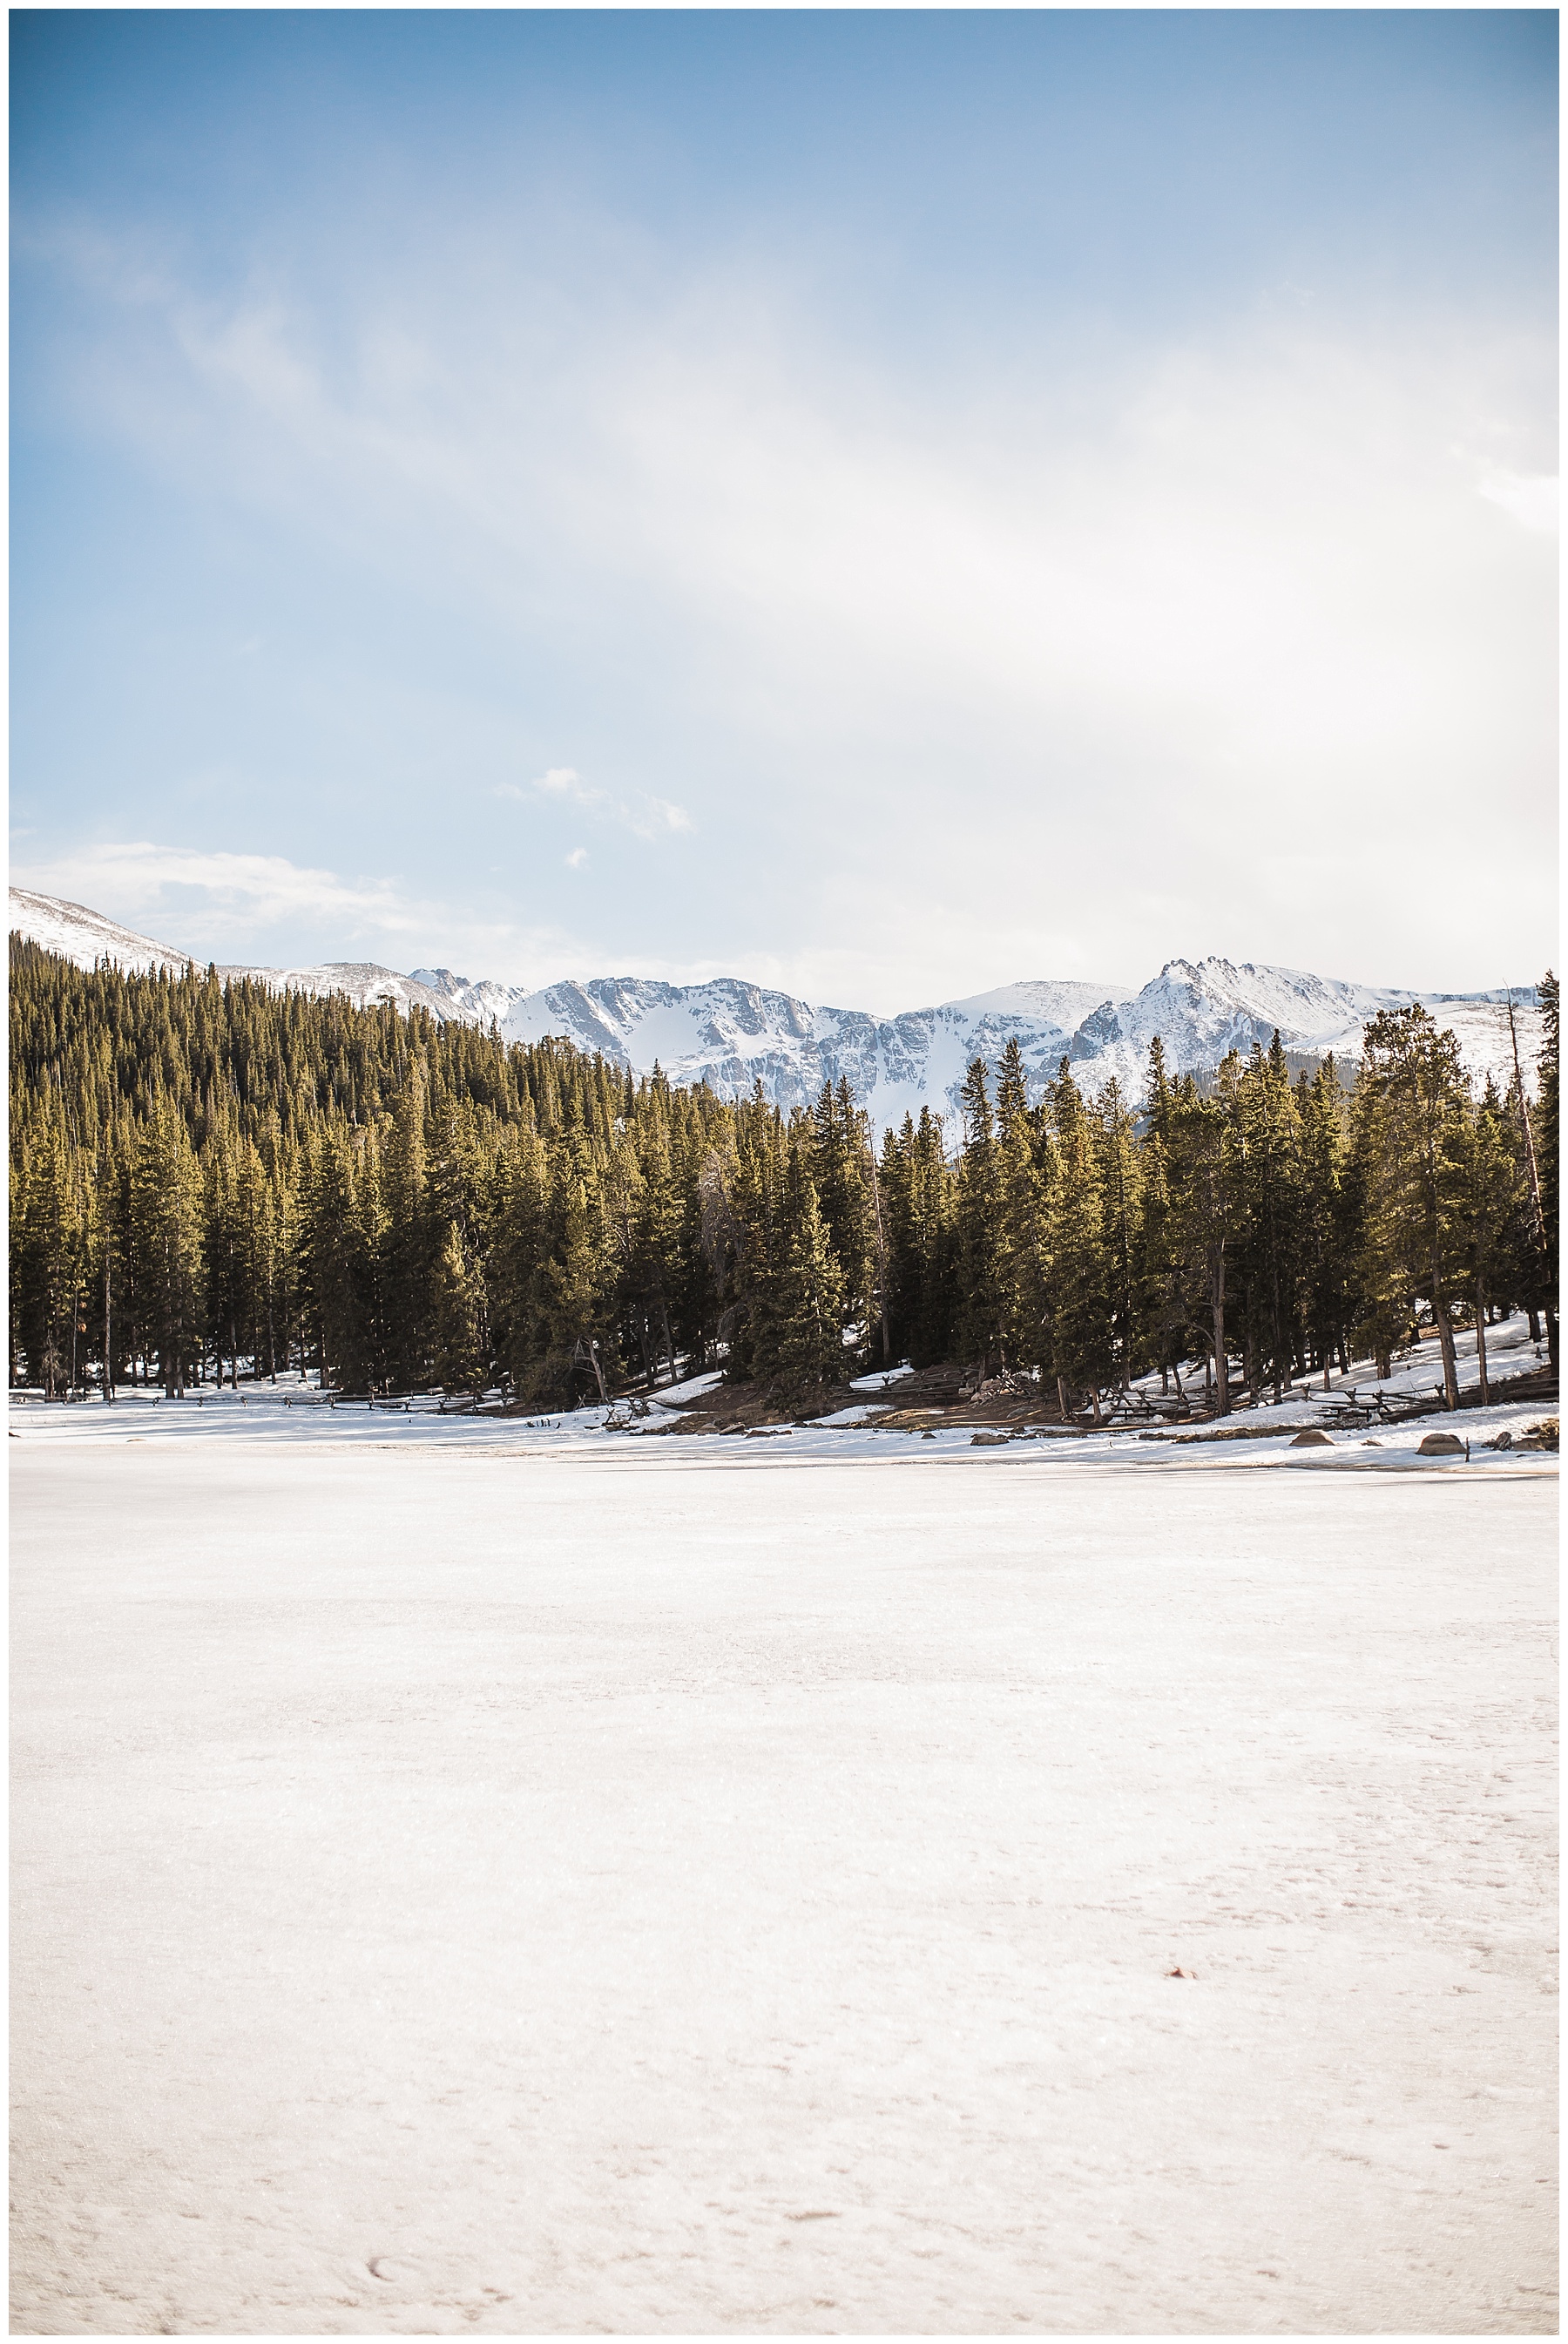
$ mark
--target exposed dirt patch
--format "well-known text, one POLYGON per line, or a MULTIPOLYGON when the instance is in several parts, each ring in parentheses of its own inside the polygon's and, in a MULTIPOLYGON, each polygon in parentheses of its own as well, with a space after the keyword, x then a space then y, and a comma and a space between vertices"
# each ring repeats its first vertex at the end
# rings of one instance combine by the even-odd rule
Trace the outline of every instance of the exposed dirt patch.
POLYGON ((796 1425, 853 1406, 866 1398, 846 1387, 832 1388, 808 1399, 779 1392, 773 1385, 756 1382, 723 1383, 688 1400, 665 1403, 680 1420, 675 1429, 680 1434, 744 1434, 753 1430, 796 1425))

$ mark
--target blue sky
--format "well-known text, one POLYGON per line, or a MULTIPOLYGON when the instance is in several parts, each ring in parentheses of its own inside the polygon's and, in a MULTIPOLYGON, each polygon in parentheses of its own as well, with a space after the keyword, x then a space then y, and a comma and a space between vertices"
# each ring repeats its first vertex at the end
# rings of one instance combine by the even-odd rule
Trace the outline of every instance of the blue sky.
POLYGON ((1218 952, 1382 982, 1476 986, 1534 975, 1554 951, 1555 17, 1546 13, 501 14, 21 12, 13 15, 13 875, 220 959, 367 958, 541 983, 567 974, 740 975, 886 1012, 1029 975, 1141 982, 1168 956, 1218 952))

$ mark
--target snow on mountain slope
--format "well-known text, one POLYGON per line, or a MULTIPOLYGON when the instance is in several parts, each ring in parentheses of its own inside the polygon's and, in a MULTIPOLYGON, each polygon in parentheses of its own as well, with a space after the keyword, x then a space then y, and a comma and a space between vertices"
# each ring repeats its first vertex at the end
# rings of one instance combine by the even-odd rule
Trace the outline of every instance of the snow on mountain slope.
POLYGON ((417 1005, 425 1007, 440 1022, 447 1022, 455 1014, 449 1005, 416 979, 375 964, 344 963, 284 969, 240 965, 218 965, 217 975, 225 980, 254 982, 275 991, 292 989, 319 997, 340 994, 362 1008, 391 1001, 402 1013, 417 1005))
POLYGON ((13 887, 9 889, 10 928, 46 950, 88 970, 105 957, 126 971, 146 973, 163 967, 176 973, 184 970, 190 957, 75 903, 13 887))
POLYGON ((951 1010, 978 1018, 991 1016, 1020 1019, 1071 1033, 1075 1032, 1086 1015, 1106 999, 1131 999, 1135 988, 1106 982, 1023 980, 943 1005, 951 1010))
MULTIPOLYGON (((146 973, 161 967, 181 973, 194 957, 124 927, 86 906, 13 887, 8 890, 10 929, 85 969, 106 957, 127 972, 146 973)), ((347 963, 284 969, 241 965, 220 965, 217 974, 226 980, 251 980, 275 990, 292 989, 317 996, 342 994, 362 1007, 389 999, 405 1010, 419 1002, 442 1019, 455 1014, 442 999, 416 980, 375 964, 347 963)))
MULTIPOLYGON (((421 967, 406 976, 374 964, 345 963, 287 970, 226 966, 219 975, 369 1003, 425 1005, 437 1019, 498 1026, 509 1041, 561 1036, 641 1075, 658 1064, 674 1084, 708 1083, 724 1097, 744 1096, 759 1081, 768 1098, 789 1107, 845 1076, 880 1128, 926 1106, 956 1121, 965 1071, 977 1055, 995 1069, 1010 1039, 1017 1036, 1034 1097, 1068 1057, 1081 1084, 1093 1089, 1114 1076, 1131 1099, 1141 1096, 1152 1038, 1161 1036, 1171 1073, 1210 1071, 1230 1049, 1269 1044, 1276 1029, 1291 1051, 1356 1057, 1366 1022, 1379 1011, 1421 1001, 1456 1035, 1471 1073, 1507 1085, 1513 1065, 1504 989, 1462 995, 1371 987, 1302 972, 1211 957, 1197 963, 1173 958, 1141 990, 1077 981, 1025 980, 881 1021, 861 1012, 816 1005, 732 977, 689 986, 632 977, 571 980, 537 990, 421 967)), ((11 926, 87 967, 105 954, 127 967, 183 967, 186 957, 76 904, 11 889, 11 926)), ((1543 1020, 1533 987, 1513 988, 1520 1056, 1533 1082, 1543 1020)))
MULTIPOLYGON (((503 1003, 497 986, 492 1012, 510 1040, 561 1035, 641 1074, 658 1064, 674 1083, 707 1082, 723 1096, 742 1096, 759 1079, 768 1096, 785 1106, 805 1101, 845 1076, 880 1128, 925 1106, 955 1117, 967 1067, 978 1055, 995 1070, 1010 1038, 1018 1037, 1033 1097, 1068 1057, 1081 1083, 1096 1087, 1114 1075, 1131 1097, 1141 1096, 1152 1036, 1161 1035, 1171 1073, 1211 1070, 1230 1049, 1269 1044, 1276 1028, 1288 1049, 1352 1058, 1359 1055, 1363 1025, 1381 1009, 1422 1000, 1457 1036, 1473 1073, 1505 1083, 1513 1069, 1504 992, 1467 996, 1371 988, 1290 971, 1211 959, 1196 965, 1174 960, 1136 995, 1089 985, 1024 982, 879 1022, 860 1012, 816 1005, 730 978, 690 987, 632 978, 568 982, 503 1003)), ((1521 1055, 1532 1075, 1542 1027, 1533 988, 1514 989, 1521 1055)))
MULTIPOLYGON (((1153 1037, 1163 1037, 1170 1068, 1176 1073, 1211 1067, 1233 1047, 1246 1053, 1256 1041, 1267 1046, 1277 1030, 1290 1050, 1349 1059, 1360 1056, 1363 1026, 1381 1011, 1422 1003, 1442 1025, 1454 1030, 1466 1064, 1479 1081, 1490 1074, 1503 1087, 1513 1076, 1513 1050, 1506 1007, 1507 987, 1471 995, 1372 987, 1297 971, 1210 958, 1197 964, 1173 959, 1130 1001, 1104 1003, 1079 1030, 1070 1053, 1090 1080, 1103 1081, 1113 1074, 1131 1091, 1141 1089, 1153 1037)), ((1513 988, 1520 1053, 1530 1075, 1540 1046, 1543 1024, 1533 986, 1513 988)))
POLYGON ((488 980, 472 982, 445 968, 417 968, 409 973, 409 981, 424 988, 439 1006, 439 1014, 468 1023, 487 1026, 492 1018, 503 1022, 516 1004, 527 997, 528 988, 488 980))

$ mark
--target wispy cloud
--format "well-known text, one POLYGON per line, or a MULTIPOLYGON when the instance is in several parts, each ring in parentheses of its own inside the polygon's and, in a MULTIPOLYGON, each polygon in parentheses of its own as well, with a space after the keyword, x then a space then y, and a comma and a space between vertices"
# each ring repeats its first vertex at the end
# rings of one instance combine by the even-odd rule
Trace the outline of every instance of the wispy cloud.
MULTIPOLYGON (((562 799, 589 812, 602 813, 641 839, 649 841, 672 833, 691 832, 696 826, 689 812, 670 801, 649 793, 638 793, 630 800, 613 800, 606 791, 586 784, 574 768, 551 768, 527 786, 505 782, 495 785, 491 793, 495 797, 524 803, 562 799)), ((570 867, 578 867, 568 855, 570 867)))
POLYGON ((569 852, 563 859, 566 867, 574 871, 585 868, 589 859, 588 853, 586 848, 580 846, 569 852))
POLYGON ((417 934, 423 914, 395 880, 374 878, 346 882, 329 870, 298 865, 282 856, 188 849, 137 841, 101 843, 13 874, 15 883, 44 893, 86 900, 98 909, 110 900, 134 916, 146 916, 164 907, 196 907, 208 935, 226 927, 236 933, 305 918, 337 922, 346 934, 417 934))
POLYGON ((568 767, 550 768, 527 786, 506 783, 497 784, 492 794, 522 802, 538 798, 565 798, 581 806, 591 807, 605 803, 606 793, 585 784, 575 769, 568 767))
POLYGON ((684 809, 672 802, 648 794, 643 801, 647 810, 645 821, 632 820, 631 826, 644 836, 657 835, 663 832, 689 832, 695 827, 691 815, 684 809))

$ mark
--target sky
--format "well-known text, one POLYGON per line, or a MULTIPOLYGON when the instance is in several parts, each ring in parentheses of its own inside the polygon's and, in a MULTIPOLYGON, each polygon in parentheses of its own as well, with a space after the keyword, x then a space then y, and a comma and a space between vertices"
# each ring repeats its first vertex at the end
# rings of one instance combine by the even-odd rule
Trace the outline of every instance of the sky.
POLYGON ((570 975, 737 976, 884 1015, 1030 976, 1139 985, 1171 957, 1214 954, 1382 984, 1465 989, 1531 979, 1555 956, 1556 17, 1549 12, 20 12, 12 14, 12 877, 219 961, 366 959, 537 985, 570 975))

